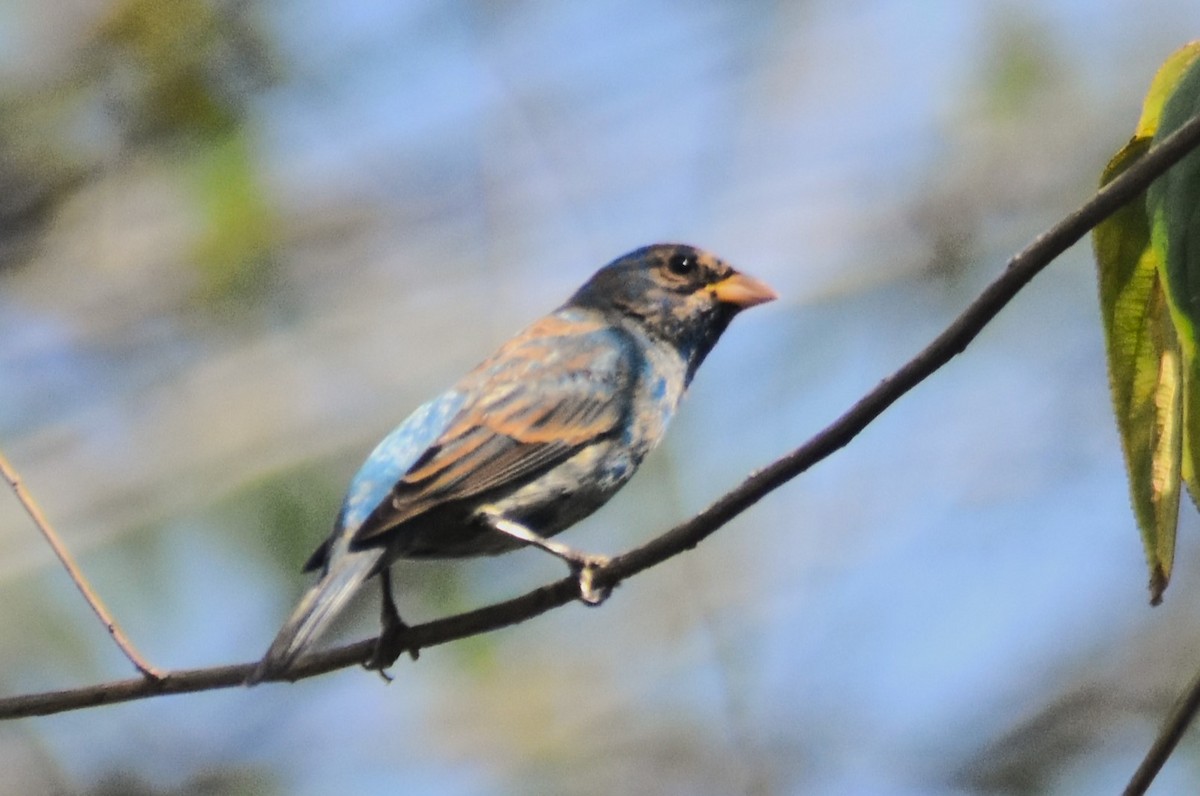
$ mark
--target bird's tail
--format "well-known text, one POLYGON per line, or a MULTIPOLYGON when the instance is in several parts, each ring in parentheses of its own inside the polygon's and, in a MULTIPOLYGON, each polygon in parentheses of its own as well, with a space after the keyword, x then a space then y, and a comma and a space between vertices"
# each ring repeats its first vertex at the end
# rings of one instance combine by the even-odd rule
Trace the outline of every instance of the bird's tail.
POLYGON ((286 672, 345 605, 365 580, 375 572, 378 563, 384 552, 381 547, 332 555, 327 570, 316 584, 306 592, 278 634, 264 657, 246 681, 246 685, 253 685, 265 679, 272 679, 286 672))

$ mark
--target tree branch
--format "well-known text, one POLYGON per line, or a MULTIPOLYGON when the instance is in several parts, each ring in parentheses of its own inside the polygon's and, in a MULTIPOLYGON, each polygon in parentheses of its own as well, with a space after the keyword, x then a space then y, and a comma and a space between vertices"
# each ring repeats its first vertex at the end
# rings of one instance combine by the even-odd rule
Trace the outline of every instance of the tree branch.
POLYGON ((1200 707, 1200 673, 1198 673, 1175 704, 1142 762, 1123 792, 1123 796, 1143 796, 1189 727, 1200 707))
MULTIPOLYGON (((693 547, 757 501, 845 445, 895 401, 967 347, 980 331, 1034 276, 1101 221, 1138 194, 1188 152, 1200 145, 1200 119, 1198 115, 1172 134, 1068 217, 1041 235, 1009 261, 1003 273, 980 294, 963 313, 922 352, 884 380, 835 421, 802 446, 751 475, 738 486, 691 519, 615 559, 595 576, 596 587, 612 586, 693 547)), ((0 719, 42 715, 160 695, 192 692, 240 685, 257 664, 253 663, 171 672, 160 680, 132 679, 62 691, 33 694, 0 699, 0 719)), ((410 628, 401 643, 416 650, 522 622, 578 597, 578 580, 568 577, 504 602, 410 628)), ((307 656, 288 674, 291 679, 302 679, 364 662, 373 650, 374 638, 307 656)))
POLYGON ((154 680, 161 679, 162 673, 146 662, 126 636, 93 588, 92 588, 68 549, 63 543, 28 490, 24 487, 18 473, 0 452, 0 474, 7 482, 24 509, 56 555, 80 593, 125 656, 144 677, 154 680))

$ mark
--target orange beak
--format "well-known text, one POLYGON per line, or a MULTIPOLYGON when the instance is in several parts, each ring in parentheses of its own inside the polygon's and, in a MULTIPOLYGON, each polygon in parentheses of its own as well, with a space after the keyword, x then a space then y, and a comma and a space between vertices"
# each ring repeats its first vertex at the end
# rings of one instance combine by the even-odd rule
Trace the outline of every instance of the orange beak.
POLYGON ((744 309, 771 301, 779 298, 774 290, 763 282, 741 273, 735 272, 730 276, 714 284, 709 288, 713 296, 720 302, 733 305, 740 309, 744 309))

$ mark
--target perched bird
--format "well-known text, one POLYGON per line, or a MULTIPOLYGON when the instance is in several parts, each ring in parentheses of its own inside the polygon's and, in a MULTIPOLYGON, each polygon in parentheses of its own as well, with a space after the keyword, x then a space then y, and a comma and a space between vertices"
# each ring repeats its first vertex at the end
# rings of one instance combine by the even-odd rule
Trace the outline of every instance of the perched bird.
POLYGON ((582 599, 598 603, 605 595, 593 586, 592 576, 607 560, 546 539, 594 512, 628 481, 647 453, 657 444, 698 367, 738 311, 777 298, 766 284, 738 272, 715 256, 686 245, 658 244, 635 250, 601 269, 560 308, 532 324, 444 393, 420 407, 377 446, 352 480, 331 535, 308 560, 305 571, 319 570, 321 575, 287 620, 248 683, 283 676, 358 589, 370 576, 379 575, 383 586, 383 629, 374 662, 385 666, 380 649, 404 627, 392 601, 388 566, 397 558, 444 558, 494 554, 532 544, 565 559, 579 575, 582 599))

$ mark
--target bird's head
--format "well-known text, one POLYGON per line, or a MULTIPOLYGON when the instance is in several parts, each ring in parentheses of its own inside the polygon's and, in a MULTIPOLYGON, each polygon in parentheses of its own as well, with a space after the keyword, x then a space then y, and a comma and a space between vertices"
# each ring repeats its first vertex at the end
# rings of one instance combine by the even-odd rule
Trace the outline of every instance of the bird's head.
POLYGON ((653 337, 667 341, 676 347, 688 362, 690 375, 705 357, 735 315, 742 310, 777 299, 775 292, 764 283, 737 271, 718 257, 691 246, 679 244, 655 244, 634 251, 619 258, 598 271, 569 301, 568 305, 600 310, 614 320, 632 321, 653 337))

